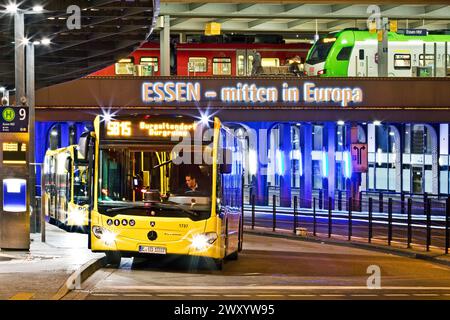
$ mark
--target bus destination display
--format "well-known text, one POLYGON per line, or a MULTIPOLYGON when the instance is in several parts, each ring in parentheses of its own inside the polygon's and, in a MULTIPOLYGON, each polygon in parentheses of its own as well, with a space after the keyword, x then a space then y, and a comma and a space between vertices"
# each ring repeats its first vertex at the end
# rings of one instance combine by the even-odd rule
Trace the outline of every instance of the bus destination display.
POLYGON ((108 140, 146 139, 147 140, 169 140, 173 137, 183 138, 189 136, 193 136, 196 126, 196 122, 174 122, 169 121, 151 122, 143 120, 134 121, 126 120, 121 120, 119 121, 110 121, 106 123, 103 123, 103 137, 108 140))

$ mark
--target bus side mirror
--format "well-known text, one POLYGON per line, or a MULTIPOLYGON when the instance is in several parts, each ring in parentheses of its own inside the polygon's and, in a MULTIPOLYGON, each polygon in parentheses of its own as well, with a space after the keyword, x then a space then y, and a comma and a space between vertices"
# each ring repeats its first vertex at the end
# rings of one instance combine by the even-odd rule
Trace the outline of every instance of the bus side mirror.
POLYGON ((83 133, 82 134, 79 139, 78 146, 78 152, 81 154, 82 158, 87 159, 89 145, 91 137, 91 132, 87 131, 83 133))
POLYGON ((232 171, 232 153, 231 149, 224 149, 223 156, 223 161, 220 165, 220 172, 223 174, 230 174, 232 171))
POLYGON ((65 163, 65 168, 67 172, 71 172, 72 166, 72 161, 71 157, 67 157, 65 163))

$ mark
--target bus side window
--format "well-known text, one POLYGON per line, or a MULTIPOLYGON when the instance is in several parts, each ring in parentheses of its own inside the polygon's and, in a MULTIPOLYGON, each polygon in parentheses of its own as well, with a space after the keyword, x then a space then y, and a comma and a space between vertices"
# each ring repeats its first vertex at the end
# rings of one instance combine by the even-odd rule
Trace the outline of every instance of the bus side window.
POLYGON ((360 49, 359 52, 359 60, 364 60, 365 58, 365 54, 364 49, 360 49))

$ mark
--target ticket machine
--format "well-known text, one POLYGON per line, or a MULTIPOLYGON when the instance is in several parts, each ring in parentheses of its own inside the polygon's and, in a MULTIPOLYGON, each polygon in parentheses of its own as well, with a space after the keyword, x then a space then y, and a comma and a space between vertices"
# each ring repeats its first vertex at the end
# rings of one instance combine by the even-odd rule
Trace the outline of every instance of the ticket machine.
POLYGON ((28 173, 28 153, 27 151, 29 142, 28 123, 28 107, 0 106, 0 249, 29 250, 30 246, 30 226, 29 197, 27 193, 28 173))

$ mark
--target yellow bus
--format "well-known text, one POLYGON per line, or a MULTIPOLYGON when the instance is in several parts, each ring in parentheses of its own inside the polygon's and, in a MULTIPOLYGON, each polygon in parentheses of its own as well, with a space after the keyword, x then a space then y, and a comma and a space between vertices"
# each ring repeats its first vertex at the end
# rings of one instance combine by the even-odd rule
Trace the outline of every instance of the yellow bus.
POLYGON ((242 149, 240 142, 229 128, 225 127, 216 116, 211 122, 186 116, 162 116, 136 115, 111 118, 100 116, 94 121, 94 132, 79 139, 79 150, 89 161, 93 183, 91 189, 89 247, 94 252, 105 252, 109 264, 119 266, 121 257, 150 256, 154 254, 165 255, 169 254, 202 257, 221 270, 224 258, 235 259, 242 248, 243 236, 242 149))
POLYGON ((87 233, 88 219, 88 208, 89 200, 87 187, 88 183, 88 176, 87 163, 77 151, 77 145, 72 145, 67 147, 54 150, 48 150, 45 155, 42 174, 42 183, 43 187, 42 202, 42 209, 50 223, 69 231, 77 231, 87 233))

